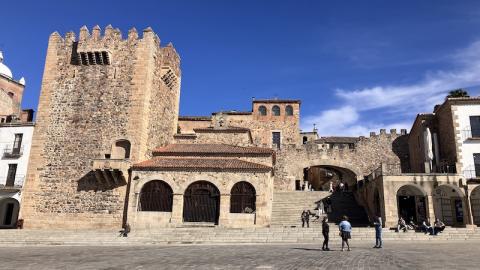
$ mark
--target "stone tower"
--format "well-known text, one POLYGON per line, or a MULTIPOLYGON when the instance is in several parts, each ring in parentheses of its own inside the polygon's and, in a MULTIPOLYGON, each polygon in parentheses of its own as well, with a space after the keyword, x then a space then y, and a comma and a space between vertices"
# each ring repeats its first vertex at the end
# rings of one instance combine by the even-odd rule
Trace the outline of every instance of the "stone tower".
POLYGON ((151 28, 144 29, 141 39, 134 28, 130 30, 126 39, 122 38, 121 31, 108 25, 102 36, 100 27, 95 26, 90 33, 85 26, 81 28, 78 38, 71 31, 63 38, 56 32, 50 36, 39 104, 27 178, 24 188, 21 214, 26 228, 117 228, 121 227, 127 203, 126 196, 130 175, 130 164, 149 158, 152 149, 172 142, 177 128, 181 76, 179 56, 171 44, 161 48, 159 38, 151 28))

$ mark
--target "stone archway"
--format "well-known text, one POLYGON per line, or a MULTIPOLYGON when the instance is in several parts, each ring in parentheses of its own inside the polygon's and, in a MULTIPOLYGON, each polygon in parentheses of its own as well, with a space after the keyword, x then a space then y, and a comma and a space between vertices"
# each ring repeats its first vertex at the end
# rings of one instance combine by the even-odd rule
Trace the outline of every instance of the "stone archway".
POLYGON ((473 218, 473 223, 476 225, 480 225, 480 186, 476 186, 472 191, 470 197, 471 206, 471 210, 473 218))
POLYGON ((458 187, 450 184, 444 184, 435 188, 433 194, 434 200, 434 204, 435 216, 443 221, 446 225, 451 226, 465 225, 464 206, 464 194, 462 190, 458 187))
POLYGON ((400 187, 397 191, 397 199, 398 217, 401 217, 408 222, 412 219, 415 223, 419 223, 427 219, 428 214, 427 207, 427 193, 420 186, 413 184, 407 184, 400 187))
POLYGON ((207 181, 196 181, 188 186, 184 194, 184 203, 183 218, 184 222, 204 222, 218 224, 220 209, 220 193, 217 187, 213 184, 207 181))

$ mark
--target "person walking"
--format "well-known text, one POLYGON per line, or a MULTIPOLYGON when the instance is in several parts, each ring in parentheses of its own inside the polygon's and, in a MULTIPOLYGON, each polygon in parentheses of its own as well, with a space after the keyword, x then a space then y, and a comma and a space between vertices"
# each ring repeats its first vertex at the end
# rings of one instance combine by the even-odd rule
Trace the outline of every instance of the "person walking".
POLYGON ((322 246, 322 250, 325 251, 330 251, 329 246, 328 248, 329 236, 329 230, 328 217, 325 216, 322 221, 322 234, 324 238, 324 241, 322 246))
POLYGON ((347 247, 347 251, 351 251, 348 240, 351 239, 351 233, 352 227, 350 223, 349 221, 348 223, 348 217, 344 215, 342 218, 342 220, 339 225, 340 235, 342 239, 342 251, 344 251, 344 246, 346 243, 347 247))
POLYGON ((375 227, 375 231, 376 243, 374 247, 375 248, 382 248, 382 221, 381 217, 377 216, 374 217, 374 221, 373 223, 375 227))

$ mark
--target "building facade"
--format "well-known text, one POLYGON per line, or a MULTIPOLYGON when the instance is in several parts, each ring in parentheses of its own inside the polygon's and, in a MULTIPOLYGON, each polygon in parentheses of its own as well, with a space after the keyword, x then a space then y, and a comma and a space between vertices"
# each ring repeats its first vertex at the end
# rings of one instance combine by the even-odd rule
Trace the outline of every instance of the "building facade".
POLYGON ((33 110, 21 110, 21 104, 25 83, 25 79, 15 80, 11 71, 3 62, 3 53, 0 51, 0 145, 0 149, 2 149, 0 161, 0 229, 7 228, 15 228, 17 225, 17 221, 21 203, 21 193, 27 169, 33 131, 34 127, 33 118, 33 110))
MULTIPOLYGON (((254 99, 250 111, 219 111, 207 116, 179 116, 179 104, 181 73, 179 56, 171 44, 161 46, 160 39, 150 28, 144 29, 141 38, 133 28, 124 39, 118 29, 107 26, 103 33, 97 25, 91 32, 83 26, 78 37, 72 31, 63 37, 55 32, 50 36, 37 118, 21 213, 27 228, 118 228, 128 223, 135 230, 194 225, 233 227, 252 227, 285 226, 288 221, 275 222, 273 213, 279 213, 278 205, 298 204, 290 198, 301 197, 309 189, 312 209, 321 201, 332 201, 335 210, 330 220, 337 221, 340 215, 348 213, 359 224, 366 224, 376 215, 382 216, 387 227, 395 224, 399 216, 419 222, 423 219, 440 217, 451 225, 470 225, 474 223, 475 181, 466 179, 463 173, 476 164, 475 140, 478 113, 473 105, 476 99, 448 99, 431 114, 418 115, 409 135, 405 130, 382 130, 367 137, 319 137, 323 130, 300 132, 300 99, 254 99), (341 185, 350 196, 338 196, 328 191, 341 185), (471 129, 467 139, 462 139, 463 131, 471 129)), ((298 222, 298 209, 291 208, 293 223, 298 222)))

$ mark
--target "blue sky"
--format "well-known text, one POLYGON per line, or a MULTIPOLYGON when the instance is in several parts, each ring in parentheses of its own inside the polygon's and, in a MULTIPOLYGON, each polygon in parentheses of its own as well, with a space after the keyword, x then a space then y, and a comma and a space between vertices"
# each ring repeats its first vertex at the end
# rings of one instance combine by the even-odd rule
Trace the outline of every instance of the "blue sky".
POLYGON ((383 128, 410 128, 416 113, 431 111, 435 103, 441 102, 448 90, 461 87, 470 88, 472 94, 477 94, 480 79, 480 1, 258 1, 88 1, 4 1, 1 6, 0 50, 4 51, 5 62, 12 70, 16 79, 24 76, 28 82, 23 102, 25 108, 37 108, 48 37, 55 30, 63 35, 70 30, 78 31, 83 24, 91 28, 97 24, 103 28, 109 24, 121 28, 125 37, 129 28, 134 27, 140 30, 150 25, 160 37, 164 45, 172 41, 182 59, 181 115, 206 115, 219 110, 251 110, 251 97, 264 98, 294 98, 302 100, 302 128, 310 131, 314 122, 318 125, 320 135, 360 135, 383 128))

